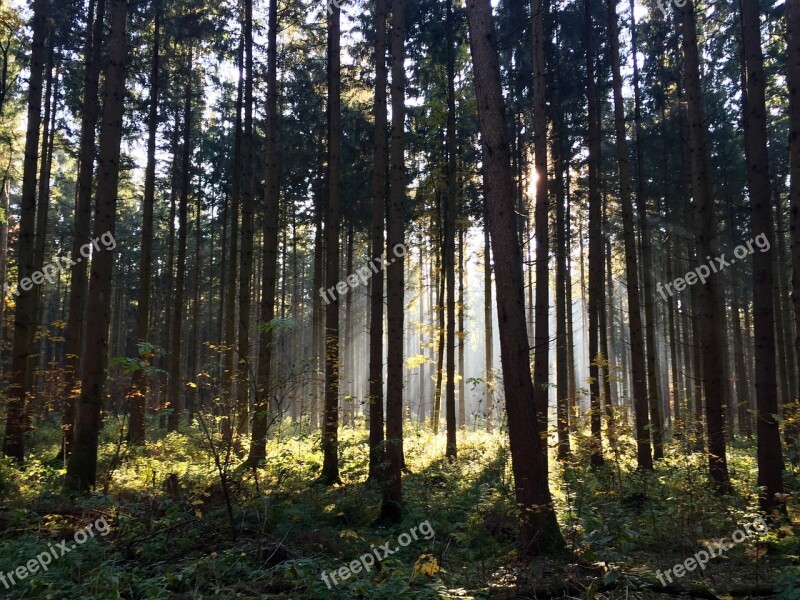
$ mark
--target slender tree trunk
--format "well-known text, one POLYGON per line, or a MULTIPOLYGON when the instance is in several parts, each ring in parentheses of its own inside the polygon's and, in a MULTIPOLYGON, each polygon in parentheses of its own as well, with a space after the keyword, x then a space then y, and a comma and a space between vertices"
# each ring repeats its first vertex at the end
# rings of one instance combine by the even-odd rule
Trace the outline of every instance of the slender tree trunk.
MULTIPOLYGON (((795 335, 794 343, 796 371, 800 377, 800 0, 787 0, 785 4, 785 16, 787 27, 787 76, 789 96, 789 110, 790 210, 791 253, 792 267, 792 304, 794 312, 795 335)), ((785 434, 790 443, 797 445, 800 441, 800 390, 795 389, 790 391, 795 405, 789 420, 785 434)))
POLYGON ((190 47, 186 76, 184 105, 182 175, 180 197, 178 209, 178 249, 177 253, 174 295, 172 301, 171 338, 169 369, 169 377, 168 400, 172 409, 168 419, 168 430, 177 431, 180 418, 185 408, 185 391, 183 387, 181 374, 183 342, 184 292, 186 264, 188 224, 188 201, 191 173, 191 158, 192 154, 191 137, 193 71, 192 52, 190 47))
POLYGON ((465 374, 465 345, 466 333, 464 328, 465 324, 465 286, 464 279, 466 266, 464 258, 464 231, 462 227, 458 234, 458 260, 459 264, 458 275, 458 299, 457 303, 458 311, 458 371, 459 375, 458 390, 458 427, 463 430, 466 426, 466 404, 465 383, 466 379, 465 374))
MULTIPOLYGON (((341 189, 341 94, 340 33, 340 9, 336 5, 328 16, 328 155, 328 180, 327 184, 328 200, 325 226, 326 256, 326 289, 335 288, 339 282, 340 258, 340 229, 341 211, 340 207, 341 189)), ((337 294, 326 307, 325 330, 325 402, 322 445, 324 458, 320 482, 329 485, 340 482, 338 459, 339 393, 340 368, 339 355, 339 293, 337 289, 337 294)))
POLYGON ((535 259, 536 286, 535 297, 535 317, 533 341, 534 360, 533 381, 533 400, 536 419, 537 435, 545 439, 547 432, 549 384, 549 348, 550 342, 549 319, 549 213, 547 147, 547 78, 545 48, 545 22, 549 8, 549 0, 531 0, 533 84, 534 158, 536 177, 534 224, 536 244, 535 259))
POLYGON ((254 366, 251 355, 250 334, 254 262, 254 148, 255 142, 253 120, 253 89, 254 85, 253 52, 253 17, 252 12, 253 0, 244 0, 244 56, 245 60, 244 107, 244 125, 242 137, 242 207, 241 257, 239 287, 239 333, 237 359, 237 399, 236 403, 237 433, 245 436, 249 430, 250 408, 250 392, 251 382, 250 373, 254 366))
POLYGON ((444 203, 444 234, 443 259, 445 270, 447 297, 446 352, 447 365, 445 403, 446 407, 446 428, 447 434, 446 457, 453 462, 457 456, 456 430, 455 369, 455 245, 456 197, 457 193, 455 112, 454 57, 454 32, 452 0, 447 0, 446 5, 447 87, 447 121, 446 138, 447 164, 447 190, 444 203))
POLYGON ((24 438, 28 399, 31 392, 29 371, 33 368, 33 347, 36 324, 36 296, 29 283, 24 288, 21 283, 33 273, 33 255, 35 232, 37 170, 41 119, 42 91, 48 7, 48 0, 33 0, 33 38, 31 48, 29 84, 27 99, 27 126, 24 157, 22 190, 20 200, 20 215, 17 251, 19 280, 15 306, 11 372, 7 402, 5 436, 3 442, 3 454, 21 463, 24 458, 24 438))
POLYGON ((277 277, 278 243, 280 203, 280 189, 278 155, 278 100, 277 77, 277 0, 269 0, 269 7, 267 41, 267 114, 265 148, 265 166, 266 184, 264 204, 264 235, 260 321, 258 373, 249 461, 254 464, 266 459, 267 436, 272 420, 281 418, 282 406, 275 406, 275 415, 271 411, 272 355, 274 340, 272 324, 275 314, 275 300, 277 277))
MULTIPOLYGON (((777 402, 775 325, 773 297, 774 276, 772 256, 764 250, 753 253, 753 308, 756 368, 755 372, 758 481, 764 492, 760 499, 761 510, 768 513, 778 506, 786 508, 775 495, 783 492, 782 469, 783 464, 777 402)), ((760 13, 758 0, 741 0, 743 54, 745 59, 747 111, 745 117, 748 122, 745 137, 747 149, 747 168, 751 215, 751 236, 765 238, 767 250, 774 245, 774 232, 771 207, 765 89, 765 79, 760 31, 760 13)))
POLYGON ((563 130, 559 90, 557 81, 553 86, 552 96, 553 112, 553 128, 552 151, 554 167, 554 192, 556 207, 555 250, 556 264, 555 286, 556 326, 556 369, 557 415, 558 457, 561 461, 570 455, 569 422, 569 381, 567 335, 567 311, 571 309, 567 295, 566 271, 567 267, 567 232, 564 181, 563 130))
POLYGON ((231 190, 230 215, 230 241, 229 245, 230 263, 226 283, 228 302, 225 315, 224 332, 223 386, 225 419, 223 426, 226 431, 233 427, 235 377, 236 363, 236 321, 237 287, 239 264, 239 218, 241 199, 243 151, 243 131, 244 73, 244 35, 241 35, 238 51, 238 82, 234 139, 233 172, 231 190))
MULTIPOLYGON (((691 158, 692 189, 695 227, 695 255, 698 268, 705 265, 712 253, 711 241, 715 237, 714 224, 714 206, 710 180, 709 155, 700 78, 697 35, 694 5, 688 2, 681 9, 683 35, 684 71, 689 129, 689 147, 691 158)), ((720 307, 718 278, 712 276, 705 285, 693 286, 692 293, 697 299, 696 308, 700 338, 695 339, 695 350, 701 354, 703 377, 703 386, 706 408, 706 425, 708 433, 708 459, 711 478, 722 491, 730 488, 727 466, 724 427, 725 418, 723 410, 723 368, 720 348, 722 344, 720 326, 716 317, 720 307)))
MULTIPOLYGON (((601 148, 599 111, 595 77, 595 51, 594 27, 592 21, 592 0, 584 0, 585 34, 587 80, 588 132, 589 210, 589 271, 588 294, 589 360, 591 443, 591 465, 600 467, 604 462, 602 444, 602 414, 600 392, 599 347, 599 313, 603 292, 602 274, 603 270, 602 213, 602 199, 600 193, 600 154, 601 148)), ((643 445, 641 437, 637 435, 640 467, 650 468, 643 460, 643 445)), ((630 271, 628 277, 628 290, 636 289, 635 280, 631 282, 630 271)), ((648 439, 647 458, 650 455, 648 439)))
POLYGON ((529 359, 529 344, 526 336, 522 255, 515 229, 513 202, 513 179, 502 95, 495 29, 489 0, 468 0, 466 5, 484 161, 483 173, 490 232, 494 255, 504 258, 496 266, 497 305, 499 318, 502 362, 516 500, 520 512, 522 549, 526 555, 561 551, 564 545, 555 514, 549 489, 546 439, 539 435, 546 424, 536 423, 537 413, 533 403, 534 392, 529 359))
POLYGON ((652 432, 654 453, 657 460, 663 456, 660 428, 660 408, 654 390, 648 391, 644 334, 641 318, 641 308, 634 214, 631 195, 630 172, 620 69, 620 54, 616 0, 608 0, 609 35, 611 42, 611 58, 614 104, 614 116, 617 164, 620 181, 620 203, 622 211, 623 231, 630 330, 634 404, 636 422, 637 454, 638 468, 652 470, 650 438, 652 432))
POLYGON ((404 270, 405 261, 399 250, 405 255, 405 178, 404 149, 405 91, 405 0, 392 0, 391 43, 390 47, 392 60, 391 98, 390 191, 387 221, 387 257, 389 264, 387 271, 387 338, 393 342, 388 346, 387 359, 386 448, 387 468, 385 474, 381 512, 381 520, 395 524, 402 519, 402 507, 403 429, 404 292, 405 287, 404 270))
MULTIPOLYGON (((384 238, 386 205, 386 171, 388 163, 387 132, 387 99, 386 38, 387 0, 376 0, 375 17, 375 46, 374 51, 375 73, 375 93, 373 109, 374 126, 373 141, 372 204, 371 227, 371 252, 372 264, 377 264, 384 254, 384 238)), ((380 479, 379 471, 384 459, 384 421, 383 366, 384 296, 384 280, 383 269, 377 269, 370 280, 369 363, 369 444, 370 449, 369 468, 369 480, 380 479)), ((424 404, 424 397, 419 400, 424 404)))
MULTIPOLYGON (((653 263, 651 255, 651 237, 647 214, 647 197, 645 189, 644 161, 642 148, 641 103, 639 81, 637 32, 633 9, 631 13, 631 40, 633 67, 636 168, 636 181, 635 203, 638 212, 639 232, 641 241, 643 286, 642 295, 645 320, 645 330, 648 402, 651 420, 651 429, 653 456, 656 461, 664 458, 663 433, 662 401, 657 379, 658 358, 656 339, 656 325, 653 286, 653 263)), ((617 84, 620 92, 619 102, 623 120, 620 124, 622 131, 616 133, 625 139, 624 122, 624 109, 621 96, 621 79, 619 75, 620 59, 619 39, 616 12, 616 0, 609 2, 609 19, 613 20, 612 49, 612 68, 615 73, 615 108, 617 103, 617 84)))
MULTIPOLYGON (((156 3, 155 7, 153 49, 150 80, 150 100, 148 120, 148 129, 147 160, 142 208, 142 218, 141 253, 139 271, 139 284, 137 296, 135 335, 139 343, 149 342, 149 322, 151 295, 151 268, 153 249, 153 221, 155 190, 156 147, 158 127, 158 112, 160 61, 160 6, 156 3)), ((140 444, 144 442, 145 434, 145 419, 148 389, 148 377, 146 371, 139 369, 134 373, 131 385, 130 404, 130 418, 127 438, 129 442, 140 444)))
MULTIPOLYGON (((106 247, 92 257, 87 311, 92 317, 85 323, 86 360, 82 362, 82 380, 80 396, 77 402, 73 448, 67 467, 66 482, 69 488, 86 492, 96 483, 98 439, 100 431, 108 348, 108 330, 110 314, 111 285, 114 267, 114 252, 106 247)), ((94 236, 114 235, 125 90, 125 64, 127 52, 127 0, 111 0, 111 26, 109 38, 108 59, 105 75, 105 91, 97 174, 97 190, 94 220, 94 236)))
POLYGON ((493 346, 492 275, 492 270, 490 240, 490 235, 488 223, 488 206, 484 215, 484 327, 485 349, 485 370, 487 430, 491 433, 493 429, 494 407, 493 346))

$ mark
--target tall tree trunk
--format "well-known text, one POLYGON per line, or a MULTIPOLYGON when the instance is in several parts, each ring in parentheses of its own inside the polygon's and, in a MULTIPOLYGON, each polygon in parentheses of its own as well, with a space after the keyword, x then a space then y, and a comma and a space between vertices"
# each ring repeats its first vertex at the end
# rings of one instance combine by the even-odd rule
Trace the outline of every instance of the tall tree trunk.
POLYGON ((184 105, 182 171, 180 198, 178 209, 178 247, 176 264, 175 287, 171 308, 172 312, 169 357, 169 375, 168 400, 172 409, 168 419, 168 430, 177 431, 180 418, 185 407, 185 391, 182 385, 182 366, 184 299, 188 225, 188 201, 191 173, 191 158, 192 154, 191 139, 193 65, 192 60, 192 51, 190 47, 186 76, 184 105))
POLYGON ((249 401, 251 384, 250 373, 254 366, 250 352, 250 332, 254 259, 254 149, 255 141, 253 121, 253 89, 254 85, 253 52, 253 0, 244 0, 244 52, 245 62, 244 113, 244 125, 242 137, 242 207, 241 255, 239 288, 239 335, 237 357, 237 399, 236 403, 237 431, 238 435, 246 435, 249 429, 250 407, 249 401))
POLYGON ((459 375, 458 390, 458 428, 463 430, 466 426, 466 401, 465 384, 466 380, 465 373, 465 342, 466 336, 465 327, 465 284, 464 280, 466 267, 464 256, 465 233, 463 228, 460 228, 458 235, 458 299, 457 303, 458 317, 458 371, 459 375))
POLYGON ((21 463, 24 458, 24 434, 28 399, 31 392, 29 373, 33 367, 33 347, 36 324, 36 293, 31 289, 29 278, 26 287, 21 283, 32 275, 35 231, 37 169, 41 120, 42 92, 48 6, 47 0, 33 0, 33 37, 31 49, 29 84, 27 99, 28 109, 22 187, 20 202, 20 218, 17 251, 19 280, 15 303, 11 373, 8 391, 5 434, 3 442, 3 453, 21 463))
MULTIPOLYGON (((653 457, 657 460, 664 458, 663 433, 662 400, 658 385, 657 376, 658 360, 656 338, 656 325, 653 286, 653 263, 651 255, 651 244, 649 224, 647 218, 647 197, 645 189, 644 161, 642 148, 641 103, 639 81, 637 31, 633 8, 631 8, 631 43, 633 66, 635 141, 636 165, 636 184, 635 200, 638 217, 642 256, 642 276, 643 282, 642 295, 645 319, 645 329, 648 405, 650 413, 653 457)), ((621 79, 619 75, 620 57, 619 38, 616 13, 616 0, 609 0, 609 19, 613 20, 612 47, 612 64, 616 77, 614 85, 615 110, 618 100, 620 104, 623 143, 626 147, 624 124, 624 108, 621 95, 621 79), (617 85, 620 93, 619 100, 617 99, 617 85)))
POLYGON ((554 167, 554 192, 556 207, 555 247, 556 267, 555 281, 556 331, 556 369, 557 417, 558 457, 561 461, 570 455, 569 422, 569 383, 567 332, 567 311, 571 309, 567 295, 566 271, 567 267, 567 233, 564 180, 564 147, 562 117, 558 82, 552 87, 553 123, 552 152, 554 167))
POLYGON ((550 343, 549 320, 549 235, 548 221, 549 211, 547 153, 547 106, 546 102, 547 78, 545 48, 545 22, 549 8, 548 0, 531 0, 532 32, 534 151, 534 161, 536 176, 534 223, 536 244, 535 259, 536 286, 535 297, 535 317, 533 341, 534 348, 533 401, 535 413, 536 435, 545 440, 547 435, 549 384, 549 347, 550 343))
POLYGON ((454 31, 452 0, 446 0, 447 106, 446 148, 447 156, 447 190, 444 203, 444 234, 443 259, 445 270, 447 297, 446 352, 447 365, 445 402, 446 408, 446 430, 447 434, 446 457, 453 462, 457 456, 455 398, 455 263, 455 235, 457 180, 456 166, 455 95, 454 72, 455 66, 454 47, 454 31))
MULTIPOLYGON (((768 512, 778 506, 784 507, 775 495, 783 491, 782 474, 782 453, 777 403, 775 325, 773 297, 774 274, 772 256, 764 250, 753 253, 753 307, 756 365, 755 378, 756 392, 758 485, 762 487, 764 492, 760 499, 761 510, 768 512)), ((748 186, 751 212, 751 236, 764 238, 768 249, 774 245, 774 233, 771 207, 765 91, 765 79, 760 32, 760 13, 758 0, 741 0, 743 54, 745 59, 747 111, 745 117, 748 122, 746 133, 748 186)))
MULTIPOLYGON (((387 132, 387 101, 386 36, 387 0, 376 0, 375 17, 375 46, 374 50, 375 76, 373 151, 371 236, 371 256, 373 264, 378 264, 384 253, 384 237, 386 206, 386 171, 388 163, 387 132)), ((370 449, 369 468, 369 480, 380 479, 379 471, 384 459, 383 341, 384 319, 384 278, 382 269, 377 269, 370 280, 369 365, 369 445, 370 449)))
POLYGON ((545 425, 536 423, 537 414, 533 404, 534 393, 529 360, 529 346, 526 334, 522 258, 522 254, 515 231, 515 213, 513 205, 513 179, 501 87, 496 36, 489 0, 468 0, 466 5, 484 162, 483 169, 484 185, 493 253, 504 259, 496 264, 496 284, 503 372, 516 500, 520 512, 522 549, 526 555, 562 551, 564 543, 556 518, 549 489, 546 439, 538 434, 545 425))
MULTIPOLYGON (((340 207, 341 189, 341 102, 340 9, 335 6, 328 16, 328 104, 327 108, 328 128, 328 174, 327 188, 328 198, 325 227, 326 257, 326 289, 335 288, 339 282, 340 258, 340 229, 341 211, 340 207)), ((340 366, 339 359, 339 290, 337 294, 326 307, 325 326, 325 401, 322 446, 324 458, 320 482, 329 485, 340 482, 338 459, 339 393, 340 366)))
POLYGON ((230 265, 225 283, 227 290, 228 303, 226 307, 224 330, 223 387, 225 418, 223 423, 226 433, 233 427, 235 376, 236 364, 236 324, 237 286, 239 266, 239 217, 241 200, 243 152, 243 130, 244 74, 244 35, 241 35, 238 51, 238 80, 234 140, 233 170, 232 179, 229 223, 230 221, 230 240, 229 245, 230 265))
MULTIPOLYGON (((153 239, 153 221, 155 190, 156 147, 158 126, 158 109, 160 66, 160 8, 157 2, 155 6, 153 48, 150 79, 150 99, 148 119, 148 129, 147 160, 142 208, 142 220, 141 251, 139 270, 139 285, 137 295, 135 335, 139 343, 149 342, 149 322, 151 294, 153 239)), ((139 369, 134 373, 131 385, 130 404, 130 418, 127 436, 128 441, 137 444, 143 444, 145 436, 145 419, 148 389, 148 377, 145 370, 139 369)))
MULTIPOLYGON (((277 63, 277 0, 269 0, 269 7, 267 41, 267 115, 265 145, 265 168, 266 184, 264 204, 264 236, 260 317, 260 333, 257 386, 250 451, 248 460, 255 464, 266 459, 266 446, 268 430, 273 420, 281 418, 281 411, 286 408, 277 405, 275 415, 270 411, 271 403, 273 332, 271 323, 275 315, 275 301, 277 273, 280 200, 280 188, 278 158, 278 112, 277 63)), ((297 320, 299 315, 293 314, 297 320)))
POLYGON ((488 223, 488 206, 484 214, 484 328, 485 350, 485 373, 487 430, 491 433, 493 429, 494 409, 493 348, 493 333, 492 270, 490 240, 490 235, 488 223))
MULTIPOLYGON (((704 116, 694 4, 687 2, 681 9, 684 58, 684 72, 689 130, 689 143, 695 228, 696 261, 698 269, 707 264, 712 253, 711 241, 715 237, 714 224, 714 205, 710 182, 709 151, 706 132, 707 123, 704 116)), ((696 309, 700 338, 695 340, 695 349, 701 355, 708 436, 708 459, 711 478, 722 491, 730 488, 727 466, 724 427, 725 418, 723 410, 723 368, 720 352, 722 343, 720 327, 716 316, 720 307, 718 278, 712 276, 707 283, 693 286, 692 293, 697 299, 696 309)))
POLYGON ((381 520, 392 523, 400 522, 402 516, 403 418, 404 293, 405 286, 404 271, 405 260, 398 250, 404 248, 405 236, 405 177, 404 148, 405 94, 405 0, 393 0, 392 5, 390 50, 392 59, 391 100, 390 187, 389 205, 387 213, 387 256, 389 263, 387 270, 387 327, 388 339, 392 340, 387 352, 386 452, 387 465, 383 487, 381 520))
MULTIPOLYGON (((114 252, 106 248, 92 256, 92 260, 87 309, 92 318, 86 321, 85 339, 86 343, 85 361, 82 361, 82 380, 80 396, 77 402, 73 448, 67 467, 66 480, 68 487, 83 491, 90 489, 96 481, 98 438, 101 422, 108 347, 108 330, 110 314, 111 285, 114 267, 114 252)), ((94 219, 94 237, 114 234, 119 174, 119 164, 125 93, 125 64, 127 52, 127 0, 111 0, 111 26, 109 38, 108 59, 105 75, 105 91, 97 174, 97 192, 94 219)))
POLYGON ((611 58, 617 164, 620 182, 620 202, 622 213, 629 320, 631 343, 631 360, 636 427, 638 468, 652 469, 650 437, 652 432, 655 459, 663 457, 660 428, 660 409, 654 389, 648 393, 644 331, 642 325, 636 238, 633 207, 631 195, 630 172, 620 69, 620 52, 616 0, 607 0, 609 35, 611 42, 611 58))
MULTIPOLYGON (((603 269, 602 216, 602 199, 600 193, 600 154, 601 148, 599 111, 595 77, 595 51, 594 27, 592 21, 592 0, 584 0, 585 54, 587 73, 588 134, 589 210, 589 273, 588 292, 589 362, 591 442, 591 464, 596 467, 604 463, 602 444, 602 414, 600 394, 599 347, 599 311, 603 293, 602 273, 603 269)), ((639 435, 637 422, 638 457, 640 467, 649 468, 643 457, 643 440, 639 435)), ((628 290, 636 289, 628 273, 628 290)), ((650 456, 649 438, 645 453, 650 456)))
MULTIPOLYGON (((785 15, 787 27, 787 74, 789 97, 789 113, 790 202, 791 259, 792 263, 792 304, 794 312, 795 334, 794 344, 797 373, 800 377, 800 0, 787 0, 785 4, 785 15)), ((794 445, 800 443, 800 390, 795 389, 790 391, 796 404, 786 432, 787 439, 794 445)))

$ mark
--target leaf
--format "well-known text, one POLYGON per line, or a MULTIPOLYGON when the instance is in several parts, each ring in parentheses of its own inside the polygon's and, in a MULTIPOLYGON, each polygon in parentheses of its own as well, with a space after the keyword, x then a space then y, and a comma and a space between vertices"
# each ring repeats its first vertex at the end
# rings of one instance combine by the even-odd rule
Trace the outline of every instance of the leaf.
POLYGON ((359 539, 359 538, 358 534, 354 531, 347 529, 346 529, 339 532, 339 537, 342 538, 350 538, 359 539))

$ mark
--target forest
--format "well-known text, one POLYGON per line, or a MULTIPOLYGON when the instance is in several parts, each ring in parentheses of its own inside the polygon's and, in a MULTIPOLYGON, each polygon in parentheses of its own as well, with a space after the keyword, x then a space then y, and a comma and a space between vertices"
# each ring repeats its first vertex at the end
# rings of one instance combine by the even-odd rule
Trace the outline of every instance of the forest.
POLYGON ((0 565, 0 598, 17 599, 571 599, 768 598, 800 600, 800 358, 800 0, 0 0, 0 565))

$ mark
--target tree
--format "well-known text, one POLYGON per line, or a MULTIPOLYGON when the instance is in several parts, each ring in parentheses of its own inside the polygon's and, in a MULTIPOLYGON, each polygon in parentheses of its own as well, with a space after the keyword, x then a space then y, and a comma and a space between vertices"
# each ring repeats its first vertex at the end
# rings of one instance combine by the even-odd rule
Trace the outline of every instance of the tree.
MULTIPOLYGON (((782 475, 782 455, 777 400, 773 261, 772 254, 763 251, 753 253, 753 312, 756 362, 755 379, 757 409, 756 413, 758 484, 764 491, 759 500, 761 507, 766 513, 783 504, 776 495, 783 492, 782 475)), ((759 0, 741 0, 741 13, 743 52, 746 71, 746 87, 743 91, 747 100, 745 139, 747 150, 747 169, 751 216, 751 233, 754 239, 762 237, 766 240, 765 248, 772 248, 775 240, 772 218, 766 112, 764 62, 761 44, 759 0)), ((711 438, 711 427, 709 423, 709 438, 711 438)))
MULTIPOLYGON (((371 257, 375 264, 383 257, 385 247, 384 224, 386 209, 386 170, 388 162, 386 132, 387 123, 386 92, 387 80, 386 57, 386 34, 387 0, 376 0, 375 13, 375 46, 374 51, 375 73, 375 87, 373 107, 374 122, 373 149, 371 239, 371 257)), ((370 448, 369 479, 380 479, 378 472, 384 459, 383 339, 384 301, 384 283, 383 270, 379 270, 370 279, 369 392, 369 444, 370 448)))
MULTIPOLYGON (((86 320, 85 341, 85 360, 81 362, 82 370, 81 392, 77 403, 73 449, 67 467, 66 481, 68 487, 82 491, 90 489, 96 481, 98 438, 101 423, 100 416, 103 403, 108 351, 108 327, 110 319, 110 294, 114 263, 114 251, 105 249, 92 258, 87 311, 93 317, 86 320)), ((126 81, 125 61, 127 52, 127 0, 111 0, 111 27, 109 36, 108 61, 105 72, 105 88, 97 173, 97 192, 94 215, 94 236, 114 235, 119 174, 119 164, 126 81)))
POLYGON ((255 402, 249 461, 254 464, 266 458, 266 438, 272 418, 280 418, 280 407, 275 407, 279 413, 273 417, 270 410, 270 397, 273 374, 272 366, 273 330, 272 324, 275 314, 275 300, 277 277, 280 189, 277 136, 278 130, 277 47, 277 0, 270 0, 268 23, 267 90, 267 112, 265 156, 266 183, 264 205, 264 237, 260 318, 260 331, 257 392, 255 402))
POLYGON ((384 476, 381 521, 397 524, 402 517, 403 419, 403 376, 405 288, 404 270, 405 186, 404 141, 405 113, 405 0, 393 0, 391 22, 391 107, 392 111, 390 149, 390 191, 387 221, 387 255, 396 257, 387 269, 387 331, 390 342, 387 357, 386 450, 387 467, 384 476))
POLYGON ((455 100, 454 67, 455 61, 453 45, 454 30, 452 0, 447 0, 446 19, 447 123, 446 132, 447 172, 447 189, 444 202, 444 234, 443 257, 446 278, 447 298, 446 352, 447 356, 446 397, 446 426, 447 434, 446 455, 452 462, 457 458, 455 387, 455 265, 456 258, 455 245, 456 205, 457 194, 455 100))
MULTIPOLYGON (((786 0, 785 7, 787 30, 787 49, 788 53, 787 72, 790 114, 789 118, 790 196, 790 206, 791 254, 793 274, 792 279, 792 302, 794 310, 795 332, 795 354, 798 361, 798 370, 800 374, 800 2, 796 0, 786 0)), ((791 423, 787 435, 797 445, 800 432, 800 416, 795 408, 794 423, 791 423)), ((792 390, 793 397, 800 403, 800 390, 792 390)))
POLYGON ((49 9, 47 0, 35 0, 33 4, 33 37, 31 49, 29 84, 27 99, 28 109, 22 189, 20 201, 21 211, 17 252, 19 259, 19 290, 14 313, 14 331, 12 351, 11 377, 8 394, 5 434, 3 445, 3 453, 21 463, 24 459, 24 437, 26 421, 26 406, 32 390, 33 344, 36 325, 36 294, 29 285, 22 286, 23 280, 30 277, 33 272, 36 205, 36 188, 42 101, 42 92, 45 46, 47 35, 47 14, 49 9))
POLYGON ((520 536, 525 555, 532 555, 547 551, 561 551, 564 544, 556 518, 549 489, 546 440, 537 434, 541 427, 536 422, 525 319, 522 255, 517 236, 513 200, 514 183, 502 95, 495 29, 488 0, 468 0, 466 5, 482 145, 484 190, 493 254, 504 258, 495 265, 495 272, 500 334, 501 355, 516 498, 521 520, 520 536))
POLYGON ((185 408, 185 397, 181 365, 183 344, 184 294, 186 266, 188 223, 188 202, 191 174, 192 141, 191 137, 193 112, 192 107, 193 52, 191 46, 188 51, 188 57, 185 90, 183 125, 182 166, 181 173, 180 196, 178 208, 178 247, 176 265, 175 288, 171 307, 172 312, 169 357, 169 376, 168 397, 171 409, 168 420, 169 431, 177 431, 180 418, 185 408))
MULTIPOLYGON (((340 9, 336 4, 328 16, 328 95, 327 118, 328 123, 327 188, 327 205, 325 225, 326 289, 335 288, 339 282, 340 263, 339 258, 340 245, 341 197, 341 69, 340 46, 340 9)), ((323 465, 319 482, 329 485, 340 482, 338 459, 339 387, 339 301, 337 295, 325 307, 325 381, 324 414, 322 446, 323 450, 323 465)))
MULTIPOLYGON (((700 78, 696 24, 694 6, 688 1, 681 9, 682 36, 684 57, 684 73, 689 131, 689 147, 691 167, 692 194, 694 199, 695 257, 699 268, 707 263, 712 252, 711 241, 715 235, 713 224, 714 207, 709 172, 709 154, 700 78)), ((708 434, 708 458, 711 478, 721 491, 729 489, 724 432, 724 415, 722 407, 722 367, 719 356, 721 344, 720 332, 715 317, 718 312, 718 281, 713 275, 705 285, 692 287, 692 293, 697 299, 698 327, 700 335, 699 355, 702 361, 703 385, 706 407, 706 423, 708 434)))
MULTIPOLYGON (((153 230, 153 219, 155 192, 156 162, 155 158, 158 124, 159 79, 160 75, 160 5, 155 3, 153 50, 150 79, 150 91, 148 124, 147 160, 142 207, 141 257, 139 268, 139 283, 136 307, 136 337, 139 343, 148 343, 152 278, 153 230)), ((147 371, 140 369, 134 373, 131 385, 130 420, 127 436, 130 443, 142 444, 145 436, 145 419, 148 389, 147 371)))
MULTIPOLYGON (((591 0, 584 0, 585 53, 587 82, 586 89, 588 111, 587 116, 588 121, 587 128, 589 204, 589 280, 588 287, 589 359, 591 439, 591 462, 595 467, 604 464, 602 444, 602 415, 600 399, 600 376, 599 313, 603 295, 602 275, 603 271, 602 214, 602 200, 600 192, 600 171, 601 157, 600 120, 595 75, 595 42, 591 0)), ((638 433, 638 420, 637 422, 637 456, 641 468, 650 468, 647 463, 650 454, 648 437, 646 451, 638 433)), ((633 285, 630 280, 628 284, 629 291, 633 285)))

